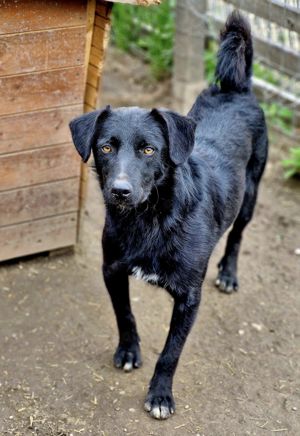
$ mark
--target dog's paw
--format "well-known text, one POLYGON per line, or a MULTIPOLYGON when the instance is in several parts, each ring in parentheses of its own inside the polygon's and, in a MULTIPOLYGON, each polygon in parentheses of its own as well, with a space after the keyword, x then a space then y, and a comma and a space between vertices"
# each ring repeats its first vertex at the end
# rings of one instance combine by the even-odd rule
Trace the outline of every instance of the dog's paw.
POLYGON ((175 411, 175 403, 173 397, 172 392, 163 390, 161 392, 157 391, 153 392, 150 390, 146 398, 144 405, 144 409, 154 418, 163 420, 169 418, 175 411))
POLYGON ((114 355, 114 364, 116 368, 123 368, 124 372, 129 372, 134 369, 139 368, 142 364, 140 348, 138 344, 134 344, 127 347, 120 345, 118 346, 114 355))
POLYGON ((234 292, 238 291, 238 281, 236 275, 222 266, 223 265, 219 264, 219 271, 218 276, 215 282, 216 287, 222 292, 225 293, 230 294, 234 292))

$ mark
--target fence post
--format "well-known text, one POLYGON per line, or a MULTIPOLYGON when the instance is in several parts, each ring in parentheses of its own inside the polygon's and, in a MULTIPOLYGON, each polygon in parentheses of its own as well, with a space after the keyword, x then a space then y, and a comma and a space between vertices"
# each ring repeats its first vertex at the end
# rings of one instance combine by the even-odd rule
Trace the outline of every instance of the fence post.
POLYGON ((207 0, 177 0, 176 11, 176 26, 174 56, 173 87, 173 93, 175 100, 176 109, 183 113, 187 113, 200 91, 205 87, 204 72, 204 54, 206 27, 205 15, 207 7, 207 0))

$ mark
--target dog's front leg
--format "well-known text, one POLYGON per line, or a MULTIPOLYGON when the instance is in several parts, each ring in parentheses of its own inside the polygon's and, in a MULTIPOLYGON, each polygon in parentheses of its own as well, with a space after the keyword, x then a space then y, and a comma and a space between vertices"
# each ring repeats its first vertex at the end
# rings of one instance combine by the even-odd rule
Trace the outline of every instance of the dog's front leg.
POLYGON ((128 275, 118 262, 116 262, 110 265, 103 264, 103 272, 105 283, 111 298, 116 317, 119 333, 119 344, 114 355, 114 363, 117 368, 122 368, 126 371, 130 371, 134 368, 140 367, 142 363, 137 330, 134 316, 132 312, 129 297, 129 286, 128 275))
POLYGON ((183 296, 178 293, 174 296, 174 307, 168 336, 163 350, 157 362, 154 374, 150 383, 149 391, 145 401, 145 410, 149 412, 155 419, 165 419, 175 412, 175 405, 172 393, 172 386, 173 378, 181 352, 196 315, 200 301, 201 289, 191 288, 187 295, 183 296))

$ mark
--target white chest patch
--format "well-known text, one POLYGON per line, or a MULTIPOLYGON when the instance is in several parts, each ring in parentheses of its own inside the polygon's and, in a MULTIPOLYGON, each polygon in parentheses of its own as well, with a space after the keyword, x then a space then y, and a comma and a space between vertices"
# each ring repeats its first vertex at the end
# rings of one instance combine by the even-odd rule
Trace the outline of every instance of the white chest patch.
POLYGON ((159 279, 159 276, 156 274, 155 273, 149 274, 144 273, 142 269, 141 268, 136 266, 132 269, 132 273, 136 279, 143 280, 147 282, 156 283, 158 283, 159 279))

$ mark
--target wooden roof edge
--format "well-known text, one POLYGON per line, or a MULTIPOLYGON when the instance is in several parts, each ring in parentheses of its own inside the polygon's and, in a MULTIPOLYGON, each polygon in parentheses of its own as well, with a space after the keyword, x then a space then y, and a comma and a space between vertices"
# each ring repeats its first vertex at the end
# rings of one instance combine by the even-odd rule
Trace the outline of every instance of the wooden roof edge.
POLYGON ((111 2, 118 3, 133 4, 143 6, 157 5, 161 3, 161 0, 110 0, 111 2))

